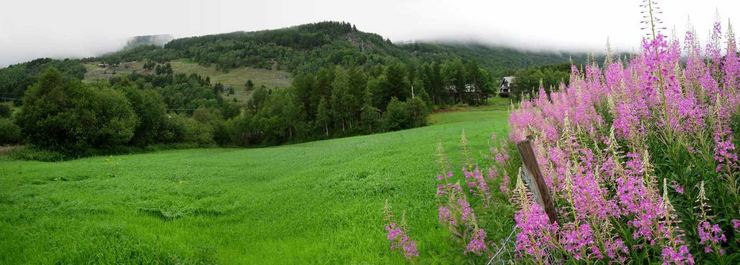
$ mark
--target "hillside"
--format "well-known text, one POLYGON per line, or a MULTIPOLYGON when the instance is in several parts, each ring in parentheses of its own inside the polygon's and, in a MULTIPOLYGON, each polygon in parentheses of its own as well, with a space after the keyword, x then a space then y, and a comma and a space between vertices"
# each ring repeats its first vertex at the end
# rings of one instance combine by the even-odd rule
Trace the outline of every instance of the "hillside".
POLYGON ((79 78, 81 69, 89 73, 83 75, 87 81, 94 81, 144 71, 142 67, 145 61, 172 62, 174 72, 190 74, 194 73, 234 88, 236 99, 245 100, 250 92, 243 87, 246 80, 252 80, 256 88, 263 85, 268 88, 285 87, 292 82, 292 76, 301 73, 314 73, 323 68, 335 65, 353 65, 369 68, 398 61, 416 65, 425 62, 442 62, 454 59, 473 61, 491 73, 493 80, 522 68, 568 62, 570 58, 575 62, 585 61, 585 54, 576 54, 537 52, 526 52, 514 49, 473 43, 425 43, 395 44, 379 35, 360 31, 352 24, 340 22, 321 22, 279 29, 250 32, 236 32, 176 39, 169 41, 169 35, 140 36, 131 39, 128 46, 120 51, 92 58, 65 61, 46 59, 13 65, 0 70, 0 93, 6 97, 19 98, 28 86, 34 81, 39 69, 51 65, 61 68, 64 72, 71 72, 70 76, 79 78))
POLYGON ((78 264, 87 263, 110 264, 249 264, 332 263, 403 264, 403 258, 388 251, 388 243, 384 235, 383 204, 388 198, 396 209, 404 209, 414 238, 420 241, 421 263, 460 264, 465 256, 448 242, 449 235, 437 223, 434 202, 435 178, 435 143, 442 140, 454 163, 460 162, 458 145, 461 130, 465 129, 474 150, 486 151, 491 132, 506 134, 506 110, 436 113, 431 119, 439 123, 427 127, 395 132, 257 149, 192 149, 107 157, 97 157, 54 163, 27 161, 0 161, 3 176, 0 180, 0 232, 6 240, 0 241, 0 264, 78 264))
POLYGON ((252 91, 244 87, 246 80, 252 80, 256 87, 276 88, 289 86, 292 81, 292 76, 303 73, 315 73, 321 69, 335 65, 350 66, 359 66, 367 69, 399 61, 412 65, 433 62, 439 63, 457 59, 476 63, 489 72, 493 80, 514 73, 517 69, 572 61, 579 62, 585 61, 586 54, 527 52, 514 49, 473 43, 427 43, 395 44, 379 35, 360 31, 352 24, 341 22, 323 22, 280 29, 251 32, 237 32, 176 39, 169 42, 163 46, 143 45, 95 58, 86 59, 90 66, 105 62, 106 68, 86 67, 89 71, 106 73, 86 75, 86 79, 101 79, 142 70, 141 66, 145 61, 172 62, 174 72, 201 75, 235 90, 234 97, 245 103, 252 91), (120 65, 132 65, 124 69, 120 65))
MULTIPOLYGON (((220 83, 224 85, 226 89, 233 88, 235 92, 233 95, 228 93, 223 95, 227 97, 233 97, 242 102, 247 102, 249 95, 252 91, 245 88, 246 81, 252 81, 255 87, 259 87, 263 86, 269 89, 290 87, 292 81, 292 77, 290 73, 282 70, 275 70, 247 67, 240 67, 226 71, 219 70, 214 66, 205 66, 185 59, 169 61, 175 73, 189 74, 195 74, 209 78, 213 83, 220 83)), ((140 61, 134 61, 130 62, 125 62, 114 65, 107 65, 96 62, 89 62, 83 64, 86 70, 84 80, 88 82, 95 82, 103 80, 107 80, 113 77, 122 77, 134 73, 147 73, 152 71, 144 69, 144 63, 140 61)))
POLYGON ((576 62, 585 60, 586 54, 578 54, 539 52, 526 52, 510 48, 497 47, 474 43, 427 43, 395 44, 377 34, 359 31, 354 25, 342 22, 322 22, 280 29, 251 32, 238 32, 177 39, 168 43, 162 48, 155 46, 145 46, 102 56, 96 60, 113 62, 151 60, 166 61, 184 58, 202 64, 214 64, 218 70, 227 70, 244 66, 296 72, 314 71, 321 67, 332 65, 347 65, 351 64, 372 66, 394 60, 409 61, 440 61, 456 58, 475 61, 497 76, 507 71, 526 67, 567 62, 572 58, 576 62))
POLYGON ((576 63, 585 62, 588 54, 582 53, 548 52, 531 52, 504 47, 499 47, 478 43, 440 42, 435 43, 413 43, 401 45, 403 49, 417 55, 417 56, 438 58, 453 57, 460 57, 466 60, 473 60, 491 72, 494 76, 498 77, 509 75, 518 69, 548 65, 566 63, 571 61, 576 63))
POLYGON ((22 105, 17 117, 10 116, 3 122, 13 134, 6 143, 23 143, 75 157, 158 144, 183 144, 233 146, 272 145, 391 131, 424 126, 431 110, 460 105, 476 106, 485 104, 496 93, 497 75, 508 74, 515 68, 566 60, 563 55, 524 53, 511 49, 492 48, 479 45, 429 44, 397 45, 379 35, 360 31, 352 24, 341 22, 322 22, 274 30, 220 34, 171 40, 163 46, 147 45, 165 37, 147 36, 136 39, 140 45, 102 56, 80 60, 61 60, 44 59, 0 69, 0 97, 17 102, 12 108, 22 105), (111 112, 106 107, 117 103, 121 110, 111 112), (30 84, 38 85, 29 93, 25 93, 30 84), (107 126, 116 129, 98 130, 107 126), (88 122, 94 117, 97 124, 88 122))

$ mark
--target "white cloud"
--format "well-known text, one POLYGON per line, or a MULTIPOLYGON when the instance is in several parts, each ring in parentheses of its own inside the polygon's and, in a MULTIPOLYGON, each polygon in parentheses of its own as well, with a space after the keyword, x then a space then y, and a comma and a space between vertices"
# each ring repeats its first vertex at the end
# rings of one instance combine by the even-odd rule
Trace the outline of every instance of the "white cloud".
MULTIPOLYGON (((170 34, 179 37, 243 30, 247 31, 269 29, 327 20, 338 20, 354 23, 363 31, 378 33, 395 41, 454 39, 467 39, 527 49, 570 50, 600 51, 604 49, 606 38, 610 37, 612 45, 623 51, 636 51, 644 31, 640 31, 640 0, 619 1, 595 0, 550 1, 546 0, 426 0, 384 0, 362 1, 338 0, 246 0, 184 0, 119 0, 115 1, 75 0, 62 1, 48 0, 15 0, 0 7, 0 66, 41 57, 84 57, 114 50, 122 46, 126 38, 137 35, 170 34)), ((678 33, 684 32, 688 15, 701 37, 707 36, 717 9, 725 22, 728 17, 733 21, 740 19, 740 0, 707 0, 698 2, 689 0, 659 1, 664 11, 663 18, 668 28, 676 27, 678 33)))

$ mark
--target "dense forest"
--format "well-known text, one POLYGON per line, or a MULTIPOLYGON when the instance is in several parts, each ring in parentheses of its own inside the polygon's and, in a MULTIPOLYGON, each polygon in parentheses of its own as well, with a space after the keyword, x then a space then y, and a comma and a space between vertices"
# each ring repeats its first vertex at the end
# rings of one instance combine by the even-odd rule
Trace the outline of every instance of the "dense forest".
POLYGON ((237 146, 276 144, 405 129, 425 125, 427 114, 435 108, 456 104, 480 105, 494 94, 497 81, 492 73, 512 73, 515 68, 541 65, 566 60, 562 55, 531 55, 511 50, 446 44, 414 44, 396 45, 378 35, 358 31, 352 24, 339 22, 322 22, 283 29, 254 32, 240 32, 172 40, 163 46, 141 45, 99 57, 74 60, 40 59, 0 69, 0 94, 14 103, 0 106, 0 140, 3 144, 24 142, 38 148, 74 156, 119 149, 124 146, 143 147, 162 144, 233 145, 237 146), (294 75, 292 86, 285 88, 247 87, 252 93, 245 103, 224 96, 234 90, 196 74, 187 75, 174 72, 169 62, 177 59, 187 59, 203 65, 214 65, 221 71, 244 67, 288 70, 294 75), (82 82, 85 61, 114 64, 132 61, 146 62, 143 71, 96 82, 82 82))
POLYGON ((0 70, 0 97, 6 100, 14 101, 18 101, 28 87, 37 81, 37 78, 41 72, 47 68, 52 67, 59 69, 65 75, 72 78, 82 79, 86 70, 79 60, 72 60, 68 59, 62 60, 55 60, 47 58, 42 58, 28 62, 9 66, 0 70))
POLYGON ((517 70, 514 75, 515 81, 511 89, 511 96, 515 99, 519 100, 523 97, 532 97, 538 90, 540 86, 548 93, 559 88, 561 84, 568 86, 569 82, 572 64, 568 63, 562 63, 564 64, 559 64, 540 66, 517 70))

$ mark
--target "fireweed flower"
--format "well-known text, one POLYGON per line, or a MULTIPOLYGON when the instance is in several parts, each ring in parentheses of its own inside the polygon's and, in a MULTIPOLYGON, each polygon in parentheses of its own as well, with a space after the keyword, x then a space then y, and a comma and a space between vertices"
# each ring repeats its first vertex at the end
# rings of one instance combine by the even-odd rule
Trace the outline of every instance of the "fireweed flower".
POLYGON ((387 238, 389 241, 393 241, 397 239, 399 235, 400 235, 403 233, 400 227, 399 227, 394 223, 389 223, 385 228, 387 232, 387 238))
POLYGON ((438 184, 437 187, 437 189, 436 196, 440 197, 445 195, 446 193, 446 185, 442 184, 438 184))
POLYGON ((498 171, 493 167, 489 167, 487 177, 488 175, 488 180, 492 180, 491 181, 495 180, 498 175, 498 171))
POLYGON ((386 237, 389 242, 391 251, 397 250, 403 254, 408 260, 418 256, 418 252, 416 246, 416 242, 410 239, 407 233, 406 229, 405 214, 402 215, 400 225, 394 221, 393 213, 387 200, 383 209, 384 213, 384 218, 388 224, 385 227, 386 233, 386 237))
POLYGON ((621 239, 617 238, 616 239, 607 241, 605 243, 605 247, 606 253, 608 258, 616 261, 622 264, 626 262, 626 256, 629 252, 627 247, 621 239))
POLYGON ((463 168, 463 172, 465 179, 465 180, 468 190, 471 194, 474 194, 475 192, 474 188, 476 188, 478 183, 477 182, 474 178, 473 176, 473 172, 468 171, 466 167, 463 168))
POLYGON ((699 193, 696 201, 698 204, 697 208, 700 210, 701 221, 697 224, 697 233, 700 240, 699 244, 704 246, 704 253, 711 253, 718 249, 720 254, 724 254, 724 250, 719 246, 726 241, 726 237, 719 225, 710 223, 710 217, 708 213, 712 207, 708 206, 704 182, 702 181, 699 186, 699 193))
MULTIPOLYGON (((716 101, 715 110, 713 139, 715 144, 714 154, 714 158, 717 162, 716 170, 719 174, 725 167, 729 171, 731 167, 735 166, 738 160, 738 156, 735 150, 732 131, 728 125, 730 119, 730 115, 729 111, 723 103, 721 98, 718 97, 716 101)), ((727 172, 726 173, 731 174, 731 172, 727 172)))
POLYGON ((404 256, 409 259, 416 257, 419 255, 415 241, 411 240, 406 236, 405 236, 401 243, 404 256))
POLYGON ((693 258, 688 249, 687 245, 681 245, 678 250, 668 247, 663 248, 661 252, 663 260, 663 264, 694 264, 693 258))
POLYGON ((416 242, 413 240, 411 240, 403 229, 395 223, 392 222, 385 227, 387 234, 387 238, 390 243, 390 249, 393 250, 399 249, 403 254, 406 258, 410 259, 418 256, 418 252, 416 246, 416 242))
POLYGON ((474 216, 473 211, 469 204, 467 200, 463 197, 464 198, 458 198, 457 201, 460 210, 461 220, 464 222, 474 219, 474 216))
POLYGON ((439 206, 438 211, 438 218, 440 223, 443 224, 453 225, 453 226, 457 224, 457 219, 454 217, 449 207, 443 206, 439 206))
POLYGON ((554 246, 553 236, 557 234, 558 227, 557 224, 550 224, 549 219, 542 208, 538 204, 534 203, 522 209, 515 214, 515 218, 516 228, 520 230, 516 237, 516 250, 520 252, 531 256, 537 260, 543 260, 547 256, 548 250, 554 246))
POLYGON ((577 260, 583 259, 582 254, 586 252, 591 246, 595 244, 593 237, 593 232, 588 224, 582 224, 577 226, 574 224, 569 224, 563 227, 560 234, 560 242, 563 246, 565 250, 569 252, 577 260))
MULTIPOLYGON (((721 178, 708 179, 723 192, 735 189, 715 182, 730 179, 738 170, 738 157, 731 125, 740 105, 740 66, 734 34, 730 29, 724 43, 720 24, 715 22, 708 46, 700 45, 693 30, 687 30, 683 49, 678 41, 670 41, 662 34, 643 41, 641 53, 627 61, 610 61, 601 69, 594 63, 581 68, 572 64, 569 83, 547 93, 542 86, 531 99, 521 101, 511 112, 509 138, 513 143, 532 138, 536 157, 560 214, 560 225, 551 224, 541 206, 534 202, 519 178, 513 192, 501 181, 500 192, 510 193, 510 200, 519 207, 514 216, 517 230, 516 249, 521 256, 531 258, 540 263, 547 263, 554 255, 568 259, 607 259, 611 262, 626 263, 629 251, 661 252, 664 264, 693 264, 694 258, 687 245, 699 246, 705 251, 721 253, 719 246, 726 243, 728 235, 721 230, 724 221, 716 224, 703 209, 701 218, 691 219, 681 226, 667 195, 668 189, 672 189, 671 195, 681 197, 681 206, 686 208, 685 196, 700 180, 694 177, 670 174, 666 170, 676 166, 671 152, 661 150, 689 150, 691 162, 702 163, 711 157, 721 178), (697 242, 686 242, 681 228, 694 229, 697 242), (657 183, 657 177, 665 177, 662 192, 657 183), (648 157, 646 149, 656 153, 657 158, 648 157), (634 237, 625 241, 617 235, 634 237), (723 43, 727 44, 725 51, 719 45, 723 43), (685 66, 682 60, 682 54, 686 55, 685 66)), ((732 219, 733 230, 740 231, 740 221, 731 214, 721 212, 722 220, 732 219)), ((501 164, 497 156, 502 150, 491 148, 491 154, 496 164, 501 164)), ((469 187, 480 188, 471 171, 469 187)), ((454 200, 449 203, 457 209, 464 209, 454 200)), ((680 209, 683 217, 689 209, 680 209)), ((497 175, 505 176, 504 171, 499 171, 497 175)), ((694 253, 705 258, 705 253, 694 253)))
POLYGON ((740 75, 740 59, 737 55, 737 48, 734 34, 731 25, 728 30, 727 37, 727 43, 726 54, 723 67, 724 73, 724 89, 727 90, 733 88, 737 89, 740 84, 738 78, 740 75))
POLYGON ((481 255, 483 252, 488 250, 488 249, 485 242, 486 237, 486 233, 483 229, 477 228, 474 232, 469 243, 467 245, 465 251, 465 253, 473 253, 477 255, 481 255))
POLYGON ((679 193, 680 194, 684 194, 684 187, 678 183, 674 181, 673 180, 672 185, 671 185, 675 192, 679 193))
POLYGON ((507 172, 503 174, 501 182, 499 186, 499 190, 504 194, 509 194, 509 191, 510 179, 507 172))
POLYGON ((668 194, 667 179, 663 178, 663 185, 662 208, 663 210, 661 223, 657 227, 665 241, 661 252, 663 259, 663 264, 694 264, 693 256, 689 251, 687 246, 683 240, 683 233, 680 227, 677 226, 676 219, 673 206, 670 201, 668 194))
POLYGON ((472 178, 473 178, 476 184, 475 187, 477 188, 477 192, 475 194, 479 195, 484 202, 484 206, 487 207, 491 198, 491 195, 489 187, 481 172, 477 166, 476 166, 472 174, 472 178))
POLYGON ((494 146, 490 147, 489 151, 494 159, 498 166, 504 166, 509 159, 509 155, 504 147, 506 146, 506 142, 502 141, 498 141, 497 138, 496 134, 492 134, 491 138, 491 142, 494 146))
MULTIPOLYGON (((726 242, 726 236, 722 233, 722 229, 716 224, 712 224, 707 221, 701 221, 698 225, 697 230, 700 241, 699 244, 704 245, 704 249, 705 253, 709 253, 713 252, 713 247, 717 246, 722 243, 726 242)), ((723 254, 723 252, 720 248, 720 254, 723 254)))

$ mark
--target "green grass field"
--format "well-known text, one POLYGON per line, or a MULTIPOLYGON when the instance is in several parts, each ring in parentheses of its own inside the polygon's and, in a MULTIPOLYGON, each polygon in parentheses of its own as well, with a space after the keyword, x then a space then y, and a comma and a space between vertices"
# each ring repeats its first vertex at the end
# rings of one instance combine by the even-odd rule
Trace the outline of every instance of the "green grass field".
MULTIPOLYGON (((420 253, 419 263, 449 264, 462 262, 462 249, 450 241, 445 228, 438 226, 435 202, 436 142, 443 141, 453 165, 460 166, 459 138, 464 128, 477 158, 487 150, 490 133, 505 135, 508 112, 501 110, 475 110, 466 112, 435 113, 431 118, 434 125, 403 131, 265 148, 247 149, 218 148, 162 151, 153 153, 90 158, 54 163, 0 159, 0 264, 153 264, 396 264, 405 262, 400 254, 389 252, 385 235, 382 211, 386 198, 398 215, 405 209, 411 238, 417 239, 420 253)), ((509 233, 502 228, 489 234, 509 233)))

